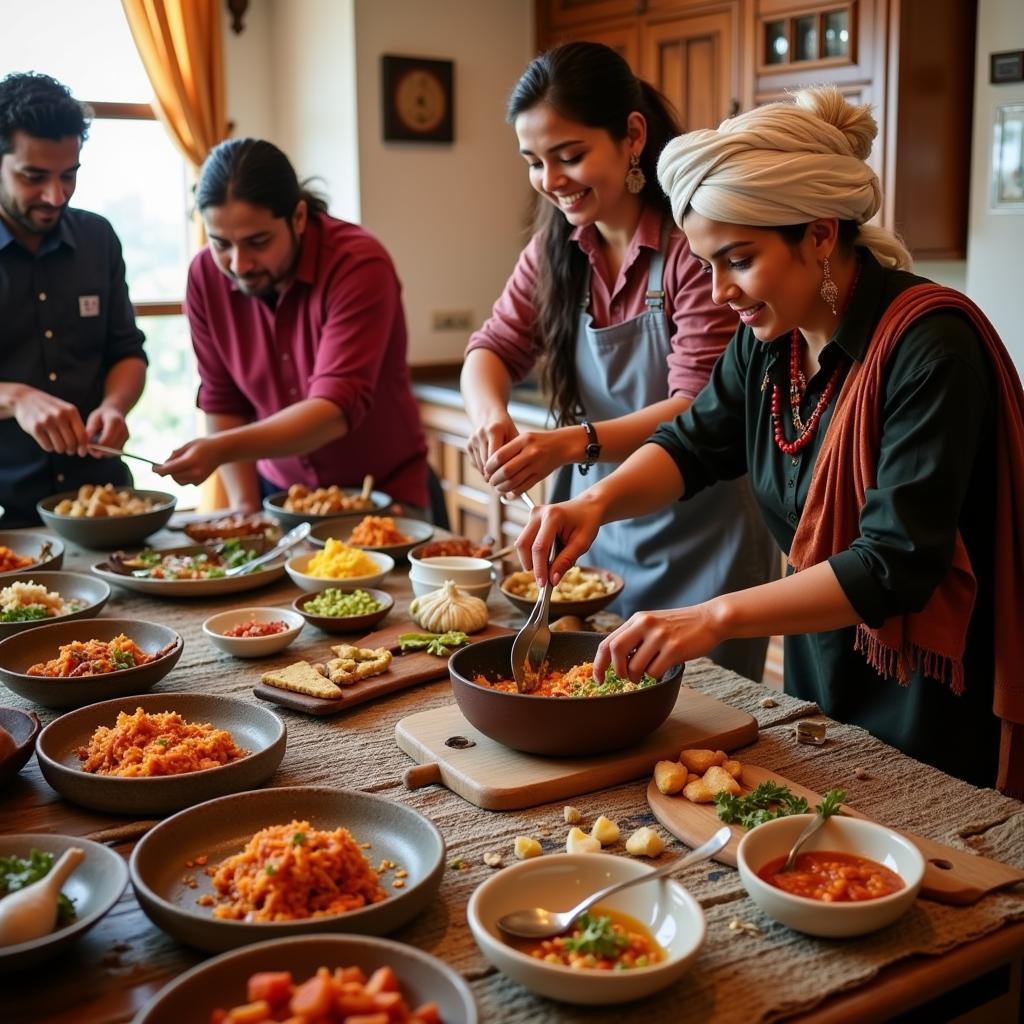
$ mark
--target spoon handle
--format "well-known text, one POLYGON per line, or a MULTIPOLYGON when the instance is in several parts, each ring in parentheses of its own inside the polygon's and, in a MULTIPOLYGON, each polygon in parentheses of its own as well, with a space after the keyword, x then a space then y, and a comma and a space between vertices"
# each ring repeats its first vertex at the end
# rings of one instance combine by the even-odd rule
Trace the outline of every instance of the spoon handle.
POLYGON ((804 843, 825 823, 826 817, 817 812, 812 819, 806 824, 794 843, 783 866, 779 869, 779 873, 791 871, 795 866, 797 856, 804 843))
POLYGON ((650 872, 612 885, 586 898, 568 913, 574 919, 600 901, 626 888, 672 874, 694 863, 709 859, 722 849, 729 841, 732 833, 728 826, 723 826, 711 838, 688 854, 650 872))

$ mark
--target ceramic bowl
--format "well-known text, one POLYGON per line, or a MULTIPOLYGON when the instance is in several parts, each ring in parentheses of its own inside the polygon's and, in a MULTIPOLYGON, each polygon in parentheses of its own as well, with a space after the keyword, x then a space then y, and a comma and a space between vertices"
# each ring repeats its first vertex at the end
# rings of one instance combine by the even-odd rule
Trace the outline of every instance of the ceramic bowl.
POLYGON ((329 538, 335 538, 353 546, 384 553, 398 559, 405 557, 411 549, 424 543, 432 537, 434 530, 433 526, 425 521, 404 517, 392 517, 397 530, 407 536, 409 540, 394 544, 380 545, 356 544, 350 541, 351 533, 366 515, 376 514, 372 512, 344 516, 332 521, 319 524, 312 529, 308 539, 310 543, 318 547, 323 547, 329 538))
POLYGON ((845 816, 833 816, 804 844, 803 851, 835 851, 853 854, 878 862, 898 873, 905 883, 904 888, 888 896, 857 902, 827 902, 790 894, 762 880, 756 873, 773 859, 787 854, 798 835, 813 815, 794 815, 772 820, 751 830, 741 839, 737 852, 737 863, 741 879, 752 900, 771 918, 798 931, 822 937, 844 937, 864 934, 887 926, 909 910, 913 904, 922 881, 925 865, 921 852, 905 836, 874 822, 845 816))
POLYGON ((428 906, 435 899, 444 871, 444 839, 429 819, 404 803, 355 791, 326 787, 277 787, 219 798, 181 812, 155 826, 136 846, 129 861, 132 883, 140 905, 155 925, 182 942, 206 950, 218 952, 266 939, 325 932, 349 932, 378 935, 396 930, 428 906), (389 894, 384 900, 347 913, 275 922, 249 922, 214 918, 210 908, 197 905, 197 899, 212 890, 210 879, 204 872, 195 872, 196 889, 183 880, 185 861, 206 855, 211 866, 242 850, 255 832, 274 824, 285 824, 295 819, 309 821, 312 827, 322 829, 348 828, 357 842, 370 842, 369 855, 374 865, 387 858, 408 871, 404 888, 393 889, 390 871, 381 883, 389 894))
MULTIPOLYGON (((453 694, 463 715, 474 727, 492 739, 514 749, 545 756, 572 757, 605 753, 637 742, 660 726, 673 710, 681 683, 683 667, 678 665, 656 685, 623 693, 574 699, 503 692, 471 681, 478 675, 491 679, 511 677, 512 635, 483 640, 457 650, 448 661, 453 694)), ((552 633, 547 662, 552 668, 563 669, 592 660, 604 635, 594 633, 556 632, 552 633)))
POLYGON ((110 598, 110 588, 103 580, 82 574, 67 572, 44 571, 16 574, 0 578, 0 588, 11 586, 17 582, 34 583, 44 587, 49 591, 58 593, 67 601, 77 601, 83 605, 78 610, 65 615, 30 621, 0 623, 0 639, 51 623, 98 616, 110 598))
MULTIPOLYGON (((579 600, 560 600, 557 591, 553 591, 551 602, 551 618, 555 619, 562 616, 570 615, 585 618, 603 609, 620 595, 624 587, 624 582, 621 576, 609 570, 586 566, 579 566, 584 570, 598 573, 605 585, 607 591, 603 594, 579 600)), ((500 589, 503 596, 518 609, 526 614, 531 612, 536 602, 536 598, 527 598, 514 593, 508 589, 509 582, 513 577, 528 578, 533 574, 522 571, 505 576, 501 581, 500 589)))
POLYGON ((410 579, 414 578, 422 583, 433 584, 435 590, 447 580, 451 580, 461 587, 466 586, 490 584, 494 580, 495 570, 493 563, 485 559, 465 556, 444 556, 422 559, 410 559, 410 579))
POLYGON ((418 545, 409 552, 409 560, 411 565, 414 561, 422 561, 427 558, 459 556, 466 557, 483 557, 491 554, 495 547, 504 546, 505 543, 490 545, 461 536, 448 536, 418 545), (439 549, 439 545, 457 546, 455 550, 449 549, 439 549))
MULTIPOLYGON (((392 504, 392 498, 384 492, 373 490, 370 495, 371 508, 357 510, 344 510, 328 514, 301 513, 288 511, 283 507, 287 497, 287 491, 276 492, 263 499, 262 508, 274 517, 281 525, 283 529, 287 530, 303 522, 317 524, 345 516, 351 511, 359 511, 362 515, 380 513, 392 504)), ((354 497, 361 495, 361 488, 341 488, 346 495, 354 497)))
POLYGON ((0 531, 0 547, 7 547, 20 556, 27 556, 36 560, 30 565, 5 572, 0 572, 0 581, 5 584, 7 579, 12 576, 19 576, 33 571, 56 570, 60 569, 63 563, 65 547, 62 541, 51 535, 17 530, 19 531, 0 531))
POLYGON ((54 495, 39 502, 36 507, 43 523, 71 542, 85 548, 98 549, 115 548, 138 543, 165 526, 174 511, 177 499, 170 493, 130 488, 122 488, 136 497, 153 499, 154 507, 149 511, 133 515, 100 517, 59 515, 52 510, 64 499, 75 499, 78 491, 69 491, 54 495))
POLYGON ((479 1016, 471 990, 459 974, 442 961, 412 946, 379 938, 339 935, 298 936, 262 942, 207 960, 173 980, 134 1018, 132 1024, 181 1024, 185 1021, 208 1021, 215 1010, 245 1003, 248 977, 257 972, 285 970, 291 972, 296 985, 312 976, 319 967, 358 966, 368 975, 381 966, 390 966, 396 973, 405 1002, 413 1009, 429 1001, 437 1004, 441 1020, 455 1024, 478 1024, 479 1016))
POLYGON ((259 786, 274 774, 286 750, 286 727, 280 718, 262 705, 230 697, 189 693, 160 693, 104 701, 66 714, 47 725, 38 738, 37 755, 42 773, 47 782, 67 800, 89 808, 117 814, 165 815, 213 798, 259 786), (101 726, 113 727, 120 712, 131 714, 139 707, 149 713, 176 712, 188 722, 209 723, 230 732, 237 745, 248 752, 248 756, 218 767, 183 774, 152 777, 123 777, 99 775, 82 771, 78 749, 88 745, 95 730, 101 726))
POLYGON ((0 973, 20 970, 54 957, 96 924, 118 901, 128 881, 128 872, 124 859, 115 851, 101 844, 79 837, 48 834, 0 834, 0 857, 15 856, 26 857, 33 848, 53 854, 56 861, 67 848, 78 847, 85 851, 86 857, 62 887, 62 891, 74 901, 76 918, 67 925, 42 938, 14 945, 0 947, 0 973))
POLYGON ((287 573, 294 583, 302 589, 309 592, 318 592, 331 586, 343 586, 347 588, 373 587, 380 583, 395 566, 395 560, 388 555, 373 551, 364 551, 365 556, 376 564, 378 568, 376 572, 358 577, 332 578, 312 576, 305 571, 313 555, 308 553, 295 556, 287 560, 285 567, 287 573))
POLYGON ((31 757, 41 725, 38 716, 33 712, 26 712, 16 708, 0 707, 0 727, 10 740, 0 739, 0 786, 4 785, 17 775, 31 757))
MULTIPOLYGON (((486 602, 492 589, 493 584, 489 582, 481 585, 471 585, 459 584, 459 590, 464 593, 478 598, 486 602)), ((420 581, 410 572, 410 583, 414 596, 420 597, 438 590, 442 584, 420 581)))
POLYGON ((220 650, 239 658, 260 657, 276 653, 287 647, 297 638, 305 623, 303 617, 290 610, 271 607, 255 607, 222 612, 209 617, 202 623, 202 631, 212 644, 220 650), (260 637, 238 637, 226 636, 225 632, 237 626, 254 620, 259 623, 281 621, 286 623, 287 628, 280 632, 260 637))
POLYGON ((705 917, 698 903, 679 882, 664 879, 625 890, 599 905, 627 914, 646 926, 667 955, 665 961, 648 967, 619 971, 578 970, 542 961, 510 946, 495 922, 505 914, 528 907, 541 906, 554 911, 567 910, 596 890, 652 871, 648 864, 625 857, 599 853, 595 854, 552 854, 511 865, 492 875, 473 892, 467 907, 467 917, 473 936, 487 960, 510 978, 536 993, 560 1001, 589 1005, 620 1003, 645 997, 675 982, 690 969, 705 939, 705 917))
POLYGON ((331 616, 315 614, 306 610, 307 603, 320 596, 324 590, 313 593, 304 593, 294 600, 293 607, 306 621, 327 633, 351 633, 366 631, 383 620, 390 612, 394 606, 394 599, 389 593, 379 589, 344 586, 333 588, 344 593, 350 593, 355 590, 361 589, 382 605, 378 610, 361 615, 347 616, 331 616))
POLYGON ((56 622, 17 634, 0 642, 0 680, 8 689, 44 707, 57 708, 74 708, 117 697, 142 693, 150 689, 174 668, 183 650, 183 640, 176 631, 166 626, 141 620, 100 618, 56 622), (92 639, 108 641, 122 633, 132 639, 144 650, 151 653, 173 644, 168 653, 145 665, 101 675, 65 678, 28 675, 27 670, 31 665, 58 657, 60 645, 92 639))

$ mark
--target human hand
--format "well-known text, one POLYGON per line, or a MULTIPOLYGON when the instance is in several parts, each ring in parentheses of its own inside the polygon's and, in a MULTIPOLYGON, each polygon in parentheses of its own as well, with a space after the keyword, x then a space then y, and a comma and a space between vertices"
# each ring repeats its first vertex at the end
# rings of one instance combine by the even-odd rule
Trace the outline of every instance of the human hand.
POLYGON ((484 476, 499 493, 515 495, 524 493, 560 466, 572 461, 573 453, 569 444, 568 430, 530 431, 517 434, 490 456, 483 469, 484 476))
POLYGON ((170 475, 179 484, 200 484, 210 476, 220 465, 231 460, 223 450, 220 438, 215 436, 198 438, 175 450, 164 463, 154 468, 154 472, 161 476, 170 475))
POLYGON ((80 414, 74 405, 38 389, 26 386, 18 390, 12 404, 15 418, 21 428, 36 440, 44 451, 83 456, 88 454, 89 436, 80 414))
POLYGON ((592 544, 603 521, 599 506, 584 496, 576 499, 562 503, 537 507, 532 510, 528 521, 516 542, 516 548, 524 568, 533 571, 539 586, 545 586, 549 573, 555 586, 563 575, 592 544), (557 539, 561 548, 549 567, 548 562, 553 543, 557 539))
POLYGON ((130 435, 122 411, 115 407, 101 404, 89 414, 85 424, 85 430, 89 438, 97 444, 119 449, 123 449, 125 443, 130 435))
POLYGON ((658 679, 673 666, 703 655, 727 638, 714 613, 712 601, 684 608, 634 613, 627 622, 611 633, 600 643, 593 664, 593 677, 599 682, 603 680, 606 668, 610 665, 619 676, 638 682, 645 672, 658 679))
POLYGON ((503 408, 501 411, 488 418, 476 428, 469 439, 467 450, 476 469, 486 477, 485 465, 494 453, 518 434, 518 429, 503 408))

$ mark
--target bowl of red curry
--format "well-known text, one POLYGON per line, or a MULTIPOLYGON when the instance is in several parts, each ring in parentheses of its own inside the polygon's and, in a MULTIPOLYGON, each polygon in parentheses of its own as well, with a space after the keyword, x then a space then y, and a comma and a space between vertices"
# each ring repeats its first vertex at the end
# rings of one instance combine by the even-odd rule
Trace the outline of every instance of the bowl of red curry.
POLYGON ((911 908, 921 885, 926 864, 918 848, 904 835, 874 822, 841 815, 830 817, 800 850, 793 871, 781 871, 791 846, 812 815, 794 815, 769 821, 747 832, 738 846, 737 863, 743 885, 756 905, 771 918, 795 930, 822 937, 845 937, 865 934, 890 925, 911 908))
POLYGON ((203 633, 213 645, 224 652, 239 658, 267 656, 281 651, 295 640, 305 624, 304 618, 293 610, 274 607, 249 607, 215 614, 206 619, 202 625, 203 633))

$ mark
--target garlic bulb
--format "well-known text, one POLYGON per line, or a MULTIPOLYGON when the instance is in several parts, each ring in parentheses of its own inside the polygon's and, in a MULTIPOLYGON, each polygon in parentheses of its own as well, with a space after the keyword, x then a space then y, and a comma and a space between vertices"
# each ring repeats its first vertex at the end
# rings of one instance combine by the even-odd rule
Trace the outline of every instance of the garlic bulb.
POLYGON ((440 589, 414 599, 409 608, 410 615, 417 624, 429 632, 442 633, 455 629, 468 634, 480 631, 488 624, 488 613, 486 603, 479 598, 463 593, 452 580, 446 580, 440 589))

